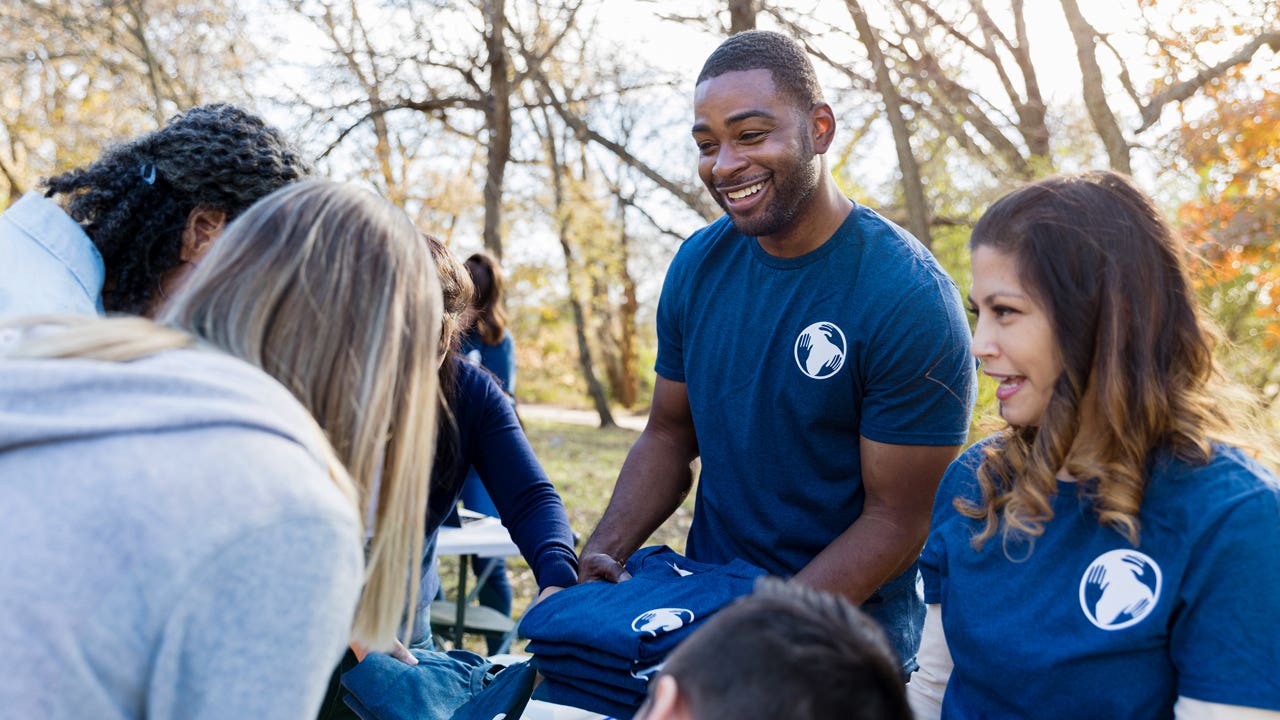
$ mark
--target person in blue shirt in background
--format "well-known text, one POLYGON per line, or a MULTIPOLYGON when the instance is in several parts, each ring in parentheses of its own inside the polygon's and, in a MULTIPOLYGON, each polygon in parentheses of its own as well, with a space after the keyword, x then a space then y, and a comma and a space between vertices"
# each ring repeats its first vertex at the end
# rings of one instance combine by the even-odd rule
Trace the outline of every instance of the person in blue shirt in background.
POLYGON ((482 251, 472 254, 464 263, 474 285, 474 293, 470 326, 463 337, 460 351, 468 360, 485 368, 497 379, 514 405, 516 388, 517 368, 514 340, 509 330, 504 301, 505 277, 499 262, 492 254, 482 251))
POLYGON ((985 374, 999 383, 996 394, 1007 429, 967 450, 949 469, 937 494, 930 536, 921 559, 928 613, 917 671, 908 688, 919 717, 1280 719, 1280 558, 1280 481, 1253 456, 1274 461, 1274 440, 1248 429, 1256 423, 1252 397, 1228 384, 1213 361, 1217 334, 1201 314, 1186 263, 1186 250, 1153 203, 1129 179, 1111 171, 1044 178, 998 200, 975 225, 971 239, 973 282, 969 302, 977 320, 972 349, 985 374))
MULTIPOLYGON (((514 340, 507 328, 508 323, 504 305, 504 276, 499 261, 491 254, 483 251, 474 253, 464 263, 474 287, 468 328, 462 338, 460 354, 472 363, 485 369, 499 382, 514 410, 517 367, 514 340)), ((477 577, 481 577, 487 567, 491 567, 489 577, 479 587, 478 602, 509 617, 512 609, 512 591, 504 559, 471 556, 470 564, 477 577)), ((459 498, 464 508, 492 517, 499 517, 498 510, 473 466, 469 471, 459 498)), ((498 653, 502 644, 502 635, 490 635, 486 637, 489 654, 498 653)), ((457 525, 458 519, 455 515, 446 520, 446 524, 457 525)))
POLYGON ((685 555, 702 563, 723 564, 736 558, 861 605, 885 627, 906 673, 911 670, 924 614, 916 562, 927 533, 932 499, 941 475, 967 439, 976 379, 960 292, 927 249, 903 229, 846 197, 830 173, 825 154, 835 139, 836 117, 822 97, 810 59, 796 40, 774 32, 748 31, 730 37, 707 59, 695 85, 693 134, 700 178, 727 215, 685 240, 668 270, 659 303, 657 375, 648 424, 628 455, 605 513, 581 554, 579 582, 625 579, 623 562, 673 513, 692 487, 691 461, 702 458, 695 508, 685 555))

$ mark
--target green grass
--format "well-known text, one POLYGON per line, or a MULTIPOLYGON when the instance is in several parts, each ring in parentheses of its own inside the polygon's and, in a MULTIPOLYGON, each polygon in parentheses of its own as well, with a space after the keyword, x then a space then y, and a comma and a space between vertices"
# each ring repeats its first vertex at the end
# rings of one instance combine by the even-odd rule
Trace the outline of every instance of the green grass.
MULTIPOLYGON (((624 429, 606 429, 525 418, 526 432, 541 463, 563 499, 571 526, 580 535, 579 550, 596 525, 610 498, 620 467, 639 433, 624 429)), ((507 558, 507 566, 513 589, 513 615, 518 619, 529 606, 537 592, 536 583, 527 563, 520 557, 507 558)), ((656 531, 646 544, 666 544, 682 552, 692 514, 692 494, 673 516, 656 531)), ((457 557, 441 557, 440 568, 447 596, 454 597, 456 592, 457 557)), ((467 636, 466 648, 483 653, 483 640, 467 636)), ((518 641, 512 648, 520 652, 524 643, 518 641)))

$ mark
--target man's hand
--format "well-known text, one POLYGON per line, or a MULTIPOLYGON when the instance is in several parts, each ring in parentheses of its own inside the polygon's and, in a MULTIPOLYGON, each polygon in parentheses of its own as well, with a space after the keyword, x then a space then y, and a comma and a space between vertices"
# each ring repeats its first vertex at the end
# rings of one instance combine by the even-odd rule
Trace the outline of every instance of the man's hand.
POLYGON ((603 580, 615 583, 631 579, 631 575, 619 561, 603 552, 580 555, 578 580, 578 584, 599 580, 603 580))
POLYGON ((691 489, 693 481, 690 465, 698 455, 698 446, 685 384, 657 376, 649 417, 645 428, 627 455, 605 512, 579 556, 578 584, 599 580, 615 582, 631 579, 619 559, 628 557, 674 513, 691 489))

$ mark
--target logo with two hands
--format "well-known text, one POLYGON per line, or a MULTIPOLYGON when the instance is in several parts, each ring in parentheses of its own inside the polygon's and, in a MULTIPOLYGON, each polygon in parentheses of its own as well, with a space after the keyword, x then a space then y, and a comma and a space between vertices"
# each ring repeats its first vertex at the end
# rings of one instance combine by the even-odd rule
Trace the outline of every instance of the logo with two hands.
POLYGON ((806 327, 797 337, 794 348, 795 361, 802 372, 808 377, 821 380, 832 377, 844 366, 847 350, 846 337, 838 326, 830 322, 817 322, 806 327))
POLYGON ((1160 568, 1151 557, 1133 550, 1113 550, 1097 557, 1086 570, 1081 580, 1079 591, 1080 604, 1085 615, 1096 627, 1110 631, 1123 629, 1139 623, 1150 614, 1158 602, 1162 586, 1162 574, 1160 568))

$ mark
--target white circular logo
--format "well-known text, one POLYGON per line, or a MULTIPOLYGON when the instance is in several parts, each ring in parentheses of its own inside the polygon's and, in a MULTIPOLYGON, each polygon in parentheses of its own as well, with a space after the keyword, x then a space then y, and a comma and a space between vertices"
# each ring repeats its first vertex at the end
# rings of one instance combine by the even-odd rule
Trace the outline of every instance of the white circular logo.
POLYGON ((633 620, 632 629, 639 634, 645 634, 655 637, 659 634, 672 631, 693 622, 694 616, 690 610, 679 608, 659 608, 642 613, 633 620))
POLYGON ((634 669, 630 672, 631 676, 636 679, 647 682, 656 674, 661 671, 665 663, 661 662, 646 668, 634 669))
POLYGON ((809 378, 824 379, 834 376, 843 366, 847 350, 846 338, 839 327, 830 322, 816 322, 805 328, 796 339, 794 351, 795 359, 799 367, 809 378))
POLYGON ((1159 567, 1152 558, 1140 552, 1129 550, 1115 550, 1099 555, 1087 568, 1081 580, 1079 592, 1080 604, 1085 615, 1095 626, 1108 631, 1126 628, 1136 624, 1149 615, 1159 600, 1162 584, 1162 575, 1159 567))

